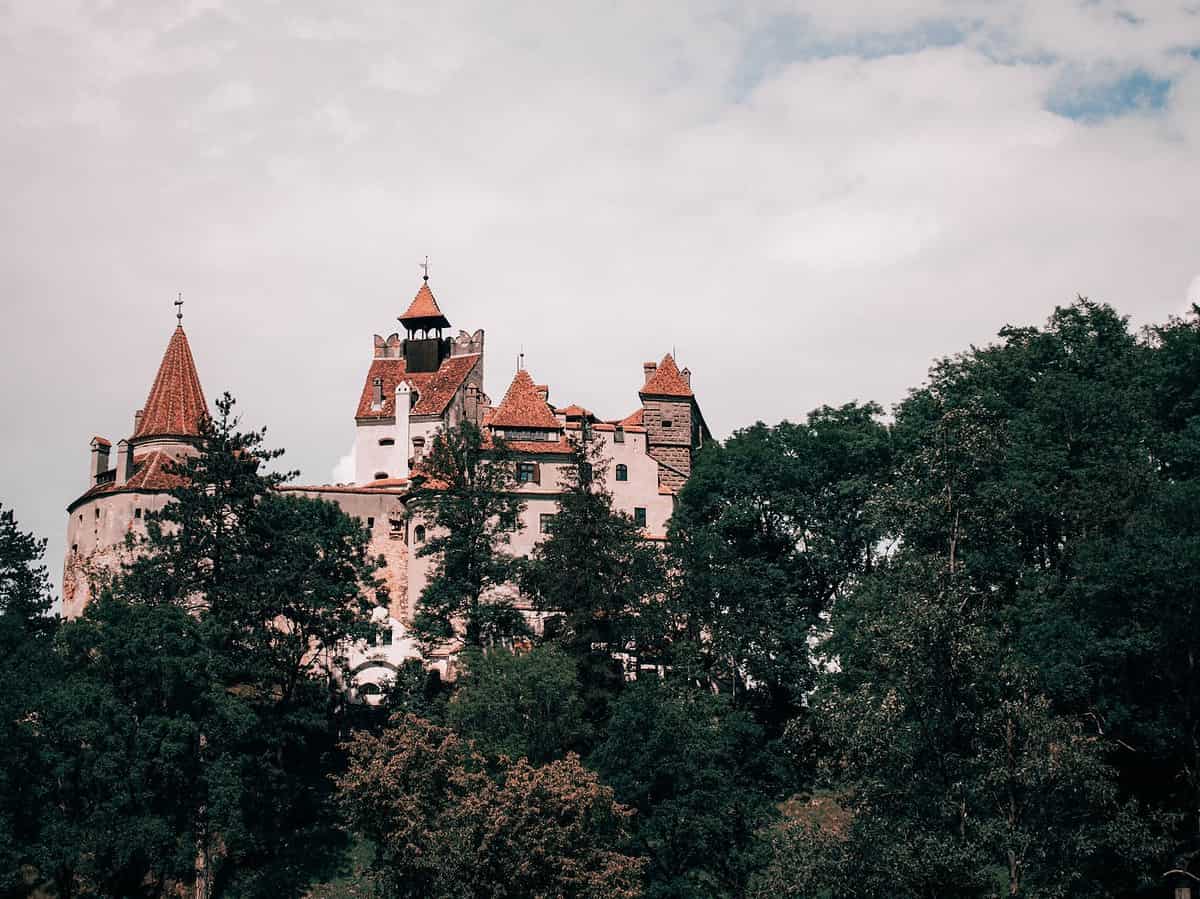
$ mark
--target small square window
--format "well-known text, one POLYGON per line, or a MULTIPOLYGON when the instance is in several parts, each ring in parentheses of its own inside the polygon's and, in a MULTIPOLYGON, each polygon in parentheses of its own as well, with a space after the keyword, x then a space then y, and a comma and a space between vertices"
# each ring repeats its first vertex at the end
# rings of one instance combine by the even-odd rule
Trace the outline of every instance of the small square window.
POLYGON ((662 419, 662 427, 665 429, 669 429, 673 427, 673 419, 662 419))
POLYGON ((543 513, 539 515, 539 532, 544 534, 550 532, 553 526, 553 522, 555 515, 551 513, 543 513))
POLYGON ((645 528, 647 521, 647 510, 643 507, 635 507, 634 512, 634 520, 636 525, 645 528))
POLYGON ((374 517, 367 517, 366 527, 369 529, 373 529, 374 527, 375 521, 374 517))
POLYGON ((517 468, 517 479, 518 483, 540 483, 539 468, 537 463, 533 462, 519 462, 517 468))

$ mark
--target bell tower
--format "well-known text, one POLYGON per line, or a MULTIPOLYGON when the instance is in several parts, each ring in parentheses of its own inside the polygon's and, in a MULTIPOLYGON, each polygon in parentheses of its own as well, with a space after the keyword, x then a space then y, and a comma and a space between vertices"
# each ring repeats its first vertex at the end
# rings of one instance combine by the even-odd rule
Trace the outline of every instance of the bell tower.
POLYGON ((403 348, 406 371, 410 373, 436 372, 444 359, 450 355, 450 338, 443 338, 443 330, 451 325, 441 311, 428 285, 428 274, 425 273, 421 287, 407 310, 398 318, 407 333, 403 348))

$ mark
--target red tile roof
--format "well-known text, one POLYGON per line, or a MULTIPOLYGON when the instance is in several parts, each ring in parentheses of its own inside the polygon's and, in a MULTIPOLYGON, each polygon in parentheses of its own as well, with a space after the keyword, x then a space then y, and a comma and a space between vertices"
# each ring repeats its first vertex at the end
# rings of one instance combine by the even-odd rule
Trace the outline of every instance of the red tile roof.
POLYGON ((689 397, 693 396, 692 390, 680 372, 671 354, 668 353, 639 392, 642 395, 669 396, 689 397))
POLYGON ((408 308, 398 319, 403 322, 428 320, 432 323, 439 320, 443 327, 450 325, 440 309, 426 281, 419 290, 408 308))
POLYGON ((183 326, 177 326, 168 344, 141 415, 140 423, 133 438, 168 436, 198 436, 200 420, 207 414, 207 406, 183 326))
POLYGON ((407 373, 405 359, 395 358, 377 358, 372 361, 356 412, 356 419, 370 419, 389 418, 394 415, 395 390, 400 381, 408 381, 418 394, 418 399, 410 413, 414 415, 441 415, 480 359, 478 354, 447 357, 436 372, 407 373), (374 381, 377 377, 382 379, 383 401, 381 408, 373 409, 374 381))
POLYGON ((490 420, 489 425, 494 428, 524 428, 561 430, 562 425, 557 419, 544 399, 538 394, 538 390, 528 372, 523 369, 517 372, 502 401, 496 409, 490 420))
POLYGON ((152 451, 134 456, 134 473, 125 484, 118 485, 112 480, 95 485, 70 504, 68 511, 85 501, 103 495, 114 494, 128 491, 145 492, 165 492, 183 484, 183 479, 177 475, 168 473, 167 468, 177 458, 169 453, 158 451, 152 451))
POLYGON ((99 446, 107 447, 111 447, 111 442, 105 438, 97 435, 98 436, 94 436, 91 442, 99 446))
POLYGON ((408 482, 401 479, 389 479, 400 482, 394 485, 384 485, 380 486, 372 485, 359 486, 345 485, 281 485, 275 489, 284 492, 317 493, 356 494, 397 495, 404 493, 408 482))
POLYGON ((625 428, 634 427, 642 427, 644 424, 644 409, 639 408, 621 420, 615 423, 625 428))

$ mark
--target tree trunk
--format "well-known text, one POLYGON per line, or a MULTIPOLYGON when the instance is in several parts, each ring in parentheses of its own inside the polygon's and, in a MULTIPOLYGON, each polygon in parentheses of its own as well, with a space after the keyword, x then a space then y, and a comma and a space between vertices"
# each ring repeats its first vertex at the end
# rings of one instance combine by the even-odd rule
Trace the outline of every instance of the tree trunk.
POLYGON ((207 831, 201 827, 197 835, 197 854, 195 864, 194 899, 212 899, 213 875, 210 853, 210 840, 207 831))

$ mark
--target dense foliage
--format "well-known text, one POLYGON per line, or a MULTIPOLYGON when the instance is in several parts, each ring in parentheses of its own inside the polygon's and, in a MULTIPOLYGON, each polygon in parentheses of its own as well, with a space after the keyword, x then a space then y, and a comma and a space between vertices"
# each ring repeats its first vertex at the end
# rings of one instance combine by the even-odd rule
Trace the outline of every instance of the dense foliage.
POLYGON ((468 424, 438 435, 414 506, 430 536, 416 551, 433 562, 415 625, 428 646, 462 640, 457 679, 446 683, 414 661, 401 668, 387 696, 391 717, 345 716, 336 682, 340 647, 357 634, 372 587, 364 532, 330 506, 280 494, 259 434, 237 433, 226 401, 168 508, 150 521, 140 556, 75 623, 52 619, 41 545, 0 510, 0 895, 161 895, 183 886, 197 895, 300 895, 344 848, 331 829, 340 819, 363 863, 356 889, 381 896, 916 897, 1168 896, 1163 871, 1200 867, 1200 312, 1137 333, 1110 307, 1082 300, 1056 310, 1044 327, 1004 328, 997 342, 940 361, 888 418, 871 402, 819 408, 800 422, 750 426, 699 452, 662 549, 614 507, 598 442, 582 434, 559 489, 559 512, 529 559, 514 561, 506 549, 522 512, 510 453, 468 424), (514 602, 519 595, 545 627, 535 634, 514 602))

